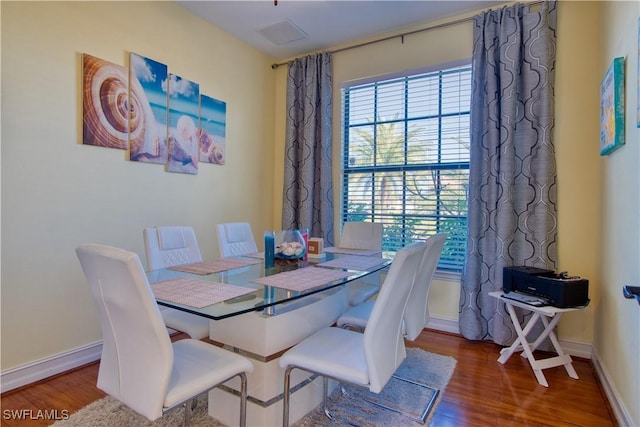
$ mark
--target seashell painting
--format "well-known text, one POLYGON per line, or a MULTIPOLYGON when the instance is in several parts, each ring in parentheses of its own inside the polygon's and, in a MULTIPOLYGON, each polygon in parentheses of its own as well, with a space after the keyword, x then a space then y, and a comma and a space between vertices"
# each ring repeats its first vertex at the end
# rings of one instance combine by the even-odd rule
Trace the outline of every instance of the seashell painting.
POLYGON ((129 107, 130 117, 130 131, 129 135, 130 145, 130 160, 151 163, 165 164, 167 160, 167 146, 168 124, 167 120, 168 108, 168 95, 167 91, 168 69, 166 65, 132 52, 130 56, 130 103, 129 107))
POLYGON ((168 172, 175 172, 197 174, 199 158, 199 140, 198 136, 199 108, 199 100, 200 96, 198 84, 171 73, 168 82, 169 104, 169 155, 166 168, 168 172))
POLYGON ((129 56, 129 69, 87 54, 82 54, 83 98, 83 144, 128 150, 130 161, 164 164, 166 171, 193 174, 197 174, 199 162, 224 165, 225 161, 226 127, 226 102, 200 94, 199 84, 168 72, 167 65, 132 52, 129 56))
POLYGON ((226 113, 226 103, 202 94, 200 97, 200 127, 198 130, 200 144, 199 159, 202 162, 217 164, 224 164, 225 156, 226 113))
POLYGON ((129 109, 128 90, 128 72, 126 68, 84 53, 83 55, 83 144, 120 149, 128 149, 128 113, 129 109))

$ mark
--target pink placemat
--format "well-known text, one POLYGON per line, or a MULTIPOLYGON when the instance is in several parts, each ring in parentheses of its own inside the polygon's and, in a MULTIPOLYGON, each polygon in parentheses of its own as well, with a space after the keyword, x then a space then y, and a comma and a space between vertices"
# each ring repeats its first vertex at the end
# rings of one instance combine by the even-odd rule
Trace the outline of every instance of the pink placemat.
POLYGON ((255 291, 255 289, 190 278, 179 278, 158 282, 151 285, 152 291, 157 299, 159 299, 192 307, 199 308, 225 301, 255 291))
POLYGON ((378 250, 354 249, 335 247, 328 247, 324 248, 324 252, 330 253, 349 254, 357 255, 362 256, 367 256, 380 255, 382 251, 378 250))
POLYGON ((170 267, 173 270, 202 275, 210 274, 233 269, 259 263, 260 261, 252 258, 251 260, 230 258, 231 259, 222 259, 213 261, 203 262, 181 265, 170 267))
POLYGON ((387 259, 367 256, 360 256, 348 255, 329 261, 317 264, 318 267, 343 268, 361 271, 366 271, 385 262, 387 259))
POLYGON ((345 278, 351 275, 349 272, 311 267, 304 268, 280 273, 274 275, 260 278, 252 281, 255 283, 296 291, 304 291, 319 286, 327 284, 333 281, 345 278))

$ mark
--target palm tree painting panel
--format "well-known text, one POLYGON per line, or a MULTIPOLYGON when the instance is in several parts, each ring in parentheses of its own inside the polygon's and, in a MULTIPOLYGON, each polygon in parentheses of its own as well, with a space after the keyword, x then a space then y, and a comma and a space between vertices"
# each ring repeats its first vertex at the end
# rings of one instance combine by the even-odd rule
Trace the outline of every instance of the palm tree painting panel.
POLYGON ((168 86, 169 94, 169 136, 168 140, 169 154, 166 170, 170 172, 197 174, 198 170, 199 150, 198 138, 199 104, 200 95, 198 84, 174 74, 170 73, 168 86))
POLYGON ((128 75, 127 68, 87 54, 83 54, 83 144, 120 149, 128 149, 128 75))
POLYGON ((131 161, 135 161, 160 164, 165 164, 167 160, 167 135, 168 95, 167 91, 168 75, 168 66, 161 63, 135 53, 131 52, 129 57, 130 63, 130 100, 129 104, 130 118, 129 122, 130 132, 130 150, 129 157, 131 161))
POLYGON ((200 100, 200 125, 198 132, 200 147, 199 158, 200 162, 224 165, 225 159, 226 116, 226 103, 202 94, 200 100))

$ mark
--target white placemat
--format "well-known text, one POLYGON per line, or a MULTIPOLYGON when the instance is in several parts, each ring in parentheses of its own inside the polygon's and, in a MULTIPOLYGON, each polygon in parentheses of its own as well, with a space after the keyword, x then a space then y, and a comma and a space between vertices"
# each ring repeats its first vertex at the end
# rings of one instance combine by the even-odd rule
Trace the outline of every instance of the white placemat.
POLYGON ((203 262, 181 265, 170 267, 173 270, 202 275, 210 274, 233 269, 259 263, 261 261, 253 259, 249 260, 245 259, 240 259, 231 258, 227 259, 223 259, 212 261, 203 262))
POLYGON ((197 308, 201 308, 256 291, 253 289, 215 282, 189 278, 178 278, 159 282, 151 284, 151 288, 156 298, 163 300, 197 308))
POLYGON ((325 262, 317 264, 318 267, 343 268, 361 271, 366 271, 385 262, 387 259, 367 256, 362 256, 348 255, 325 262))
POLYGON ((382 251, 378 250, 354 249, 347 248, 333 247, 324 248, 324 252, 331 253, 346 254, 350 254, 363 256, 367 256, 380 255, 382 251))
POLYGON ((279 273, 271 276, 263 277, 253 280, 254 283, 296 291, 304 291, 319 286, 327 284, 334 281, 348 277, 351 273, 344 271, 318 268, 314 267, 305 267, 305 268, 279 273))

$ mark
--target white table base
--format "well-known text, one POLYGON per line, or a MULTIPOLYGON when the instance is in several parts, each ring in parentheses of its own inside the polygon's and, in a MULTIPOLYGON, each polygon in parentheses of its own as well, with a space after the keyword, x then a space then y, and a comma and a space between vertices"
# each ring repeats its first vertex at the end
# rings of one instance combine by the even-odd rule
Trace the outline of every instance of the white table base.
MULTIPOLYGON (((273 316, 265 316, 259 311, 216 321, 210 321, 210 338, 216 342, 223 343, 225 347, 248 357, 254 365, 254 372, 247 375, 248 383, 247 426, 274 426, 282 424, 282 401, 284 370, 279 367, 279 357, 284 351, 320 329, 332 325, 345 310, 348 304, 348 288, 343 286, 320 294, 277 306, 273 316)), ((303 417, 322 402, 322 378, 309 381, 310 373, 295 369, 291 379, 292 388, 299 384, 303 384, 292 394, 290 419, 292 423, 303 417)), ((225 383, 227 390, 216 388, 209 393, 209 414, 226 425, 233 426, 239 423, 238 405, 239 399, 237 392, 240 388, 240 381, 235 379, 225 383)))

